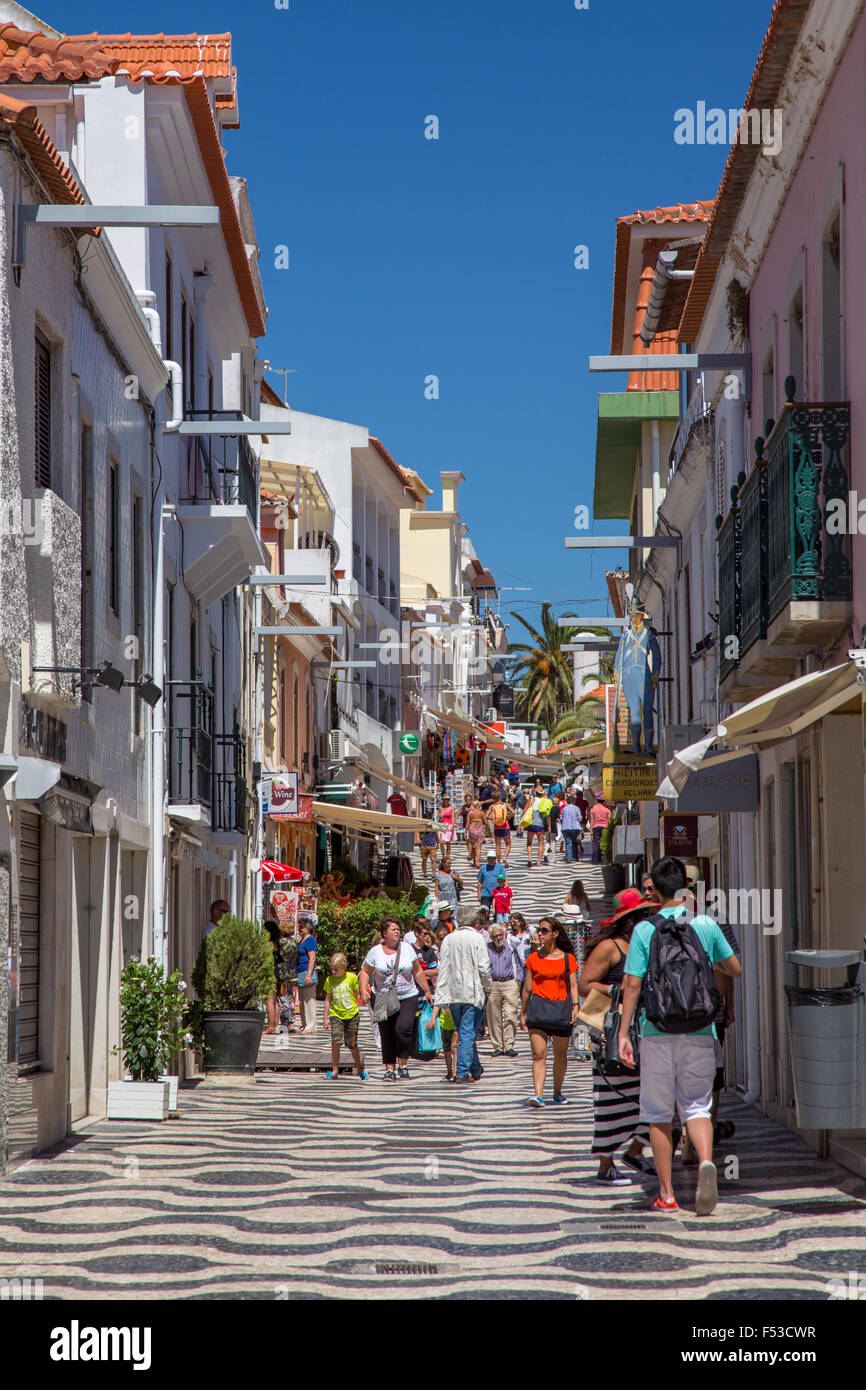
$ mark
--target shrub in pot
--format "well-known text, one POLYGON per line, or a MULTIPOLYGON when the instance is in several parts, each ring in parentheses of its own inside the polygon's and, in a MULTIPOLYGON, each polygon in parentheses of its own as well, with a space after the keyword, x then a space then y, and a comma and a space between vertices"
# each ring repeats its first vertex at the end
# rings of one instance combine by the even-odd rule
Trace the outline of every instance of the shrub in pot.
POLYGON ((132 957, 122 972, 120 998, 121 1020, 121 1045, 113 1051, 121 1054, 130 1078, 109 1084, 107 1116, 111 1119, 165 1119, 169 1113, 171 1081, 165 1074, 173 1059, 187 1039, 183 1018, 187 1002, 184 993, 186 986, 178 970, 166 978, 162 966, 152 957, 145 962, 132 957))
POLYGON ((600 849, 602 860, 602 874, 606 893, 610 896, 614 895, 625 887, 625 871, 622 865, 613 863, 613 837, 615 828, 621 823, 622 815, 615 815, 603 829, 600 839, 600 849))
POLYGON ((226 915, 204 939, 193 972, 192 978, 198 999, 188 1016, 196 1042, 202 1047, 205 1072, 230 1075, 253 1075, 266 1015, 260 1005, 275 989, 274 958, 269 938, 256 921, 226 915))

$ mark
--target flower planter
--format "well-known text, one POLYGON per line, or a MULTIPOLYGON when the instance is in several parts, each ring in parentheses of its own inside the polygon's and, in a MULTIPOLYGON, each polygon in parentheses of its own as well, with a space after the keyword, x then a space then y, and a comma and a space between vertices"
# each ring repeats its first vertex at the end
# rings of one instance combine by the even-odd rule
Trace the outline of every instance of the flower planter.
POLYGON ((602 863, 601 867, 606 895, 612 897, 624 889, 626 877, 624 867, 619 864, 602 863))
POLYGON ((109 1082, 108 1090, 107 1111, 107 1119, 130 1120, 166 1120, 169 1112, 169 1080, 161 1080, 154 1082, 137 1082, 130 1080, 109 1082))
POLYGON ((164 1074, 158 1079, 169 1082, 169 1101, 168 1108, 170 1114, 176 1113, 178 1108, 178 1095, 179 1077, 164 1074))
POLYGON ((203 1016, 204 1032, 204 1066, 206 1073, 219 1075, 252 1076, 254 1072, 266 1016, 263 1011, 244 1010, 240 1011, 206 1011, 203 1016))

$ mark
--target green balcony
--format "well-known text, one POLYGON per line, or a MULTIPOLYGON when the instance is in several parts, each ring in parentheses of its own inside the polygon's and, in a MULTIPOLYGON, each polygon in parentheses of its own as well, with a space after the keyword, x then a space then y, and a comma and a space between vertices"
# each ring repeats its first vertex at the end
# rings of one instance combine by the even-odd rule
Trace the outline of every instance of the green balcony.
POLYGON ((826 520, 841 500, 847 513, 850 471, 850 406, 846 403, 799 403, 789 400, 766 441, 756 440, 757 459, 751 473, 732 492, 732 507, 718 531, 720 618, 720 696, 727 701, 750 699, 795 675, 798 663, 812 650, 832 645, 842 633, 850 614, 852 574, 849 535, 828 530, 826 520))

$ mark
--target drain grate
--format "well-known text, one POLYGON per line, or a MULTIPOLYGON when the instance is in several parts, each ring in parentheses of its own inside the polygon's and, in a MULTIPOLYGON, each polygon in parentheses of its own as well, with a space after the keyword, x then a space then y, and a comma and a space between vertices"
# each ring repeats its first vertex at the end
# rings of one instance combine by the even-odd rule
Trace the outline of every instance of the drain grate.
POLYGON ((406 1262, 396 1262, 390 1263, 376 1262, 375 1267, 376 1274, 385 1275, 435 1275, 439 1273, 438 1266, 433 1264, 406 1262))

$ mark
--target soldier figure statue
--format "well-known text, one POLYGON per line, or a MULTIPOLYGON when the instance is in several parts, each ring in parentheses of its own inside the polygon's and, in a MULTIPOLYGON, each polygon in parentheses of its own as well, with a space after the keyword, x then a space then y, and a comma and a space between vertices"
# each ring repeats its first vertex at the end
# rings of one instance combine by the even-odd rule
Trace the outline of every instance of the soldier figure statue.
POLYGON ((615 661, 615 673, 617 684, 617 708, 619 703, 619 689, 623 692, 627 704, 632 743, 631 752, 640 756, 641 732, 645 751, 648 756, 655 756, 653 704, 661 665, 661 654, 658 641, 646 621, 647 616, 644 605, 635 599, 631 604, 629 612, 630 626, 623 629, 615 661))

